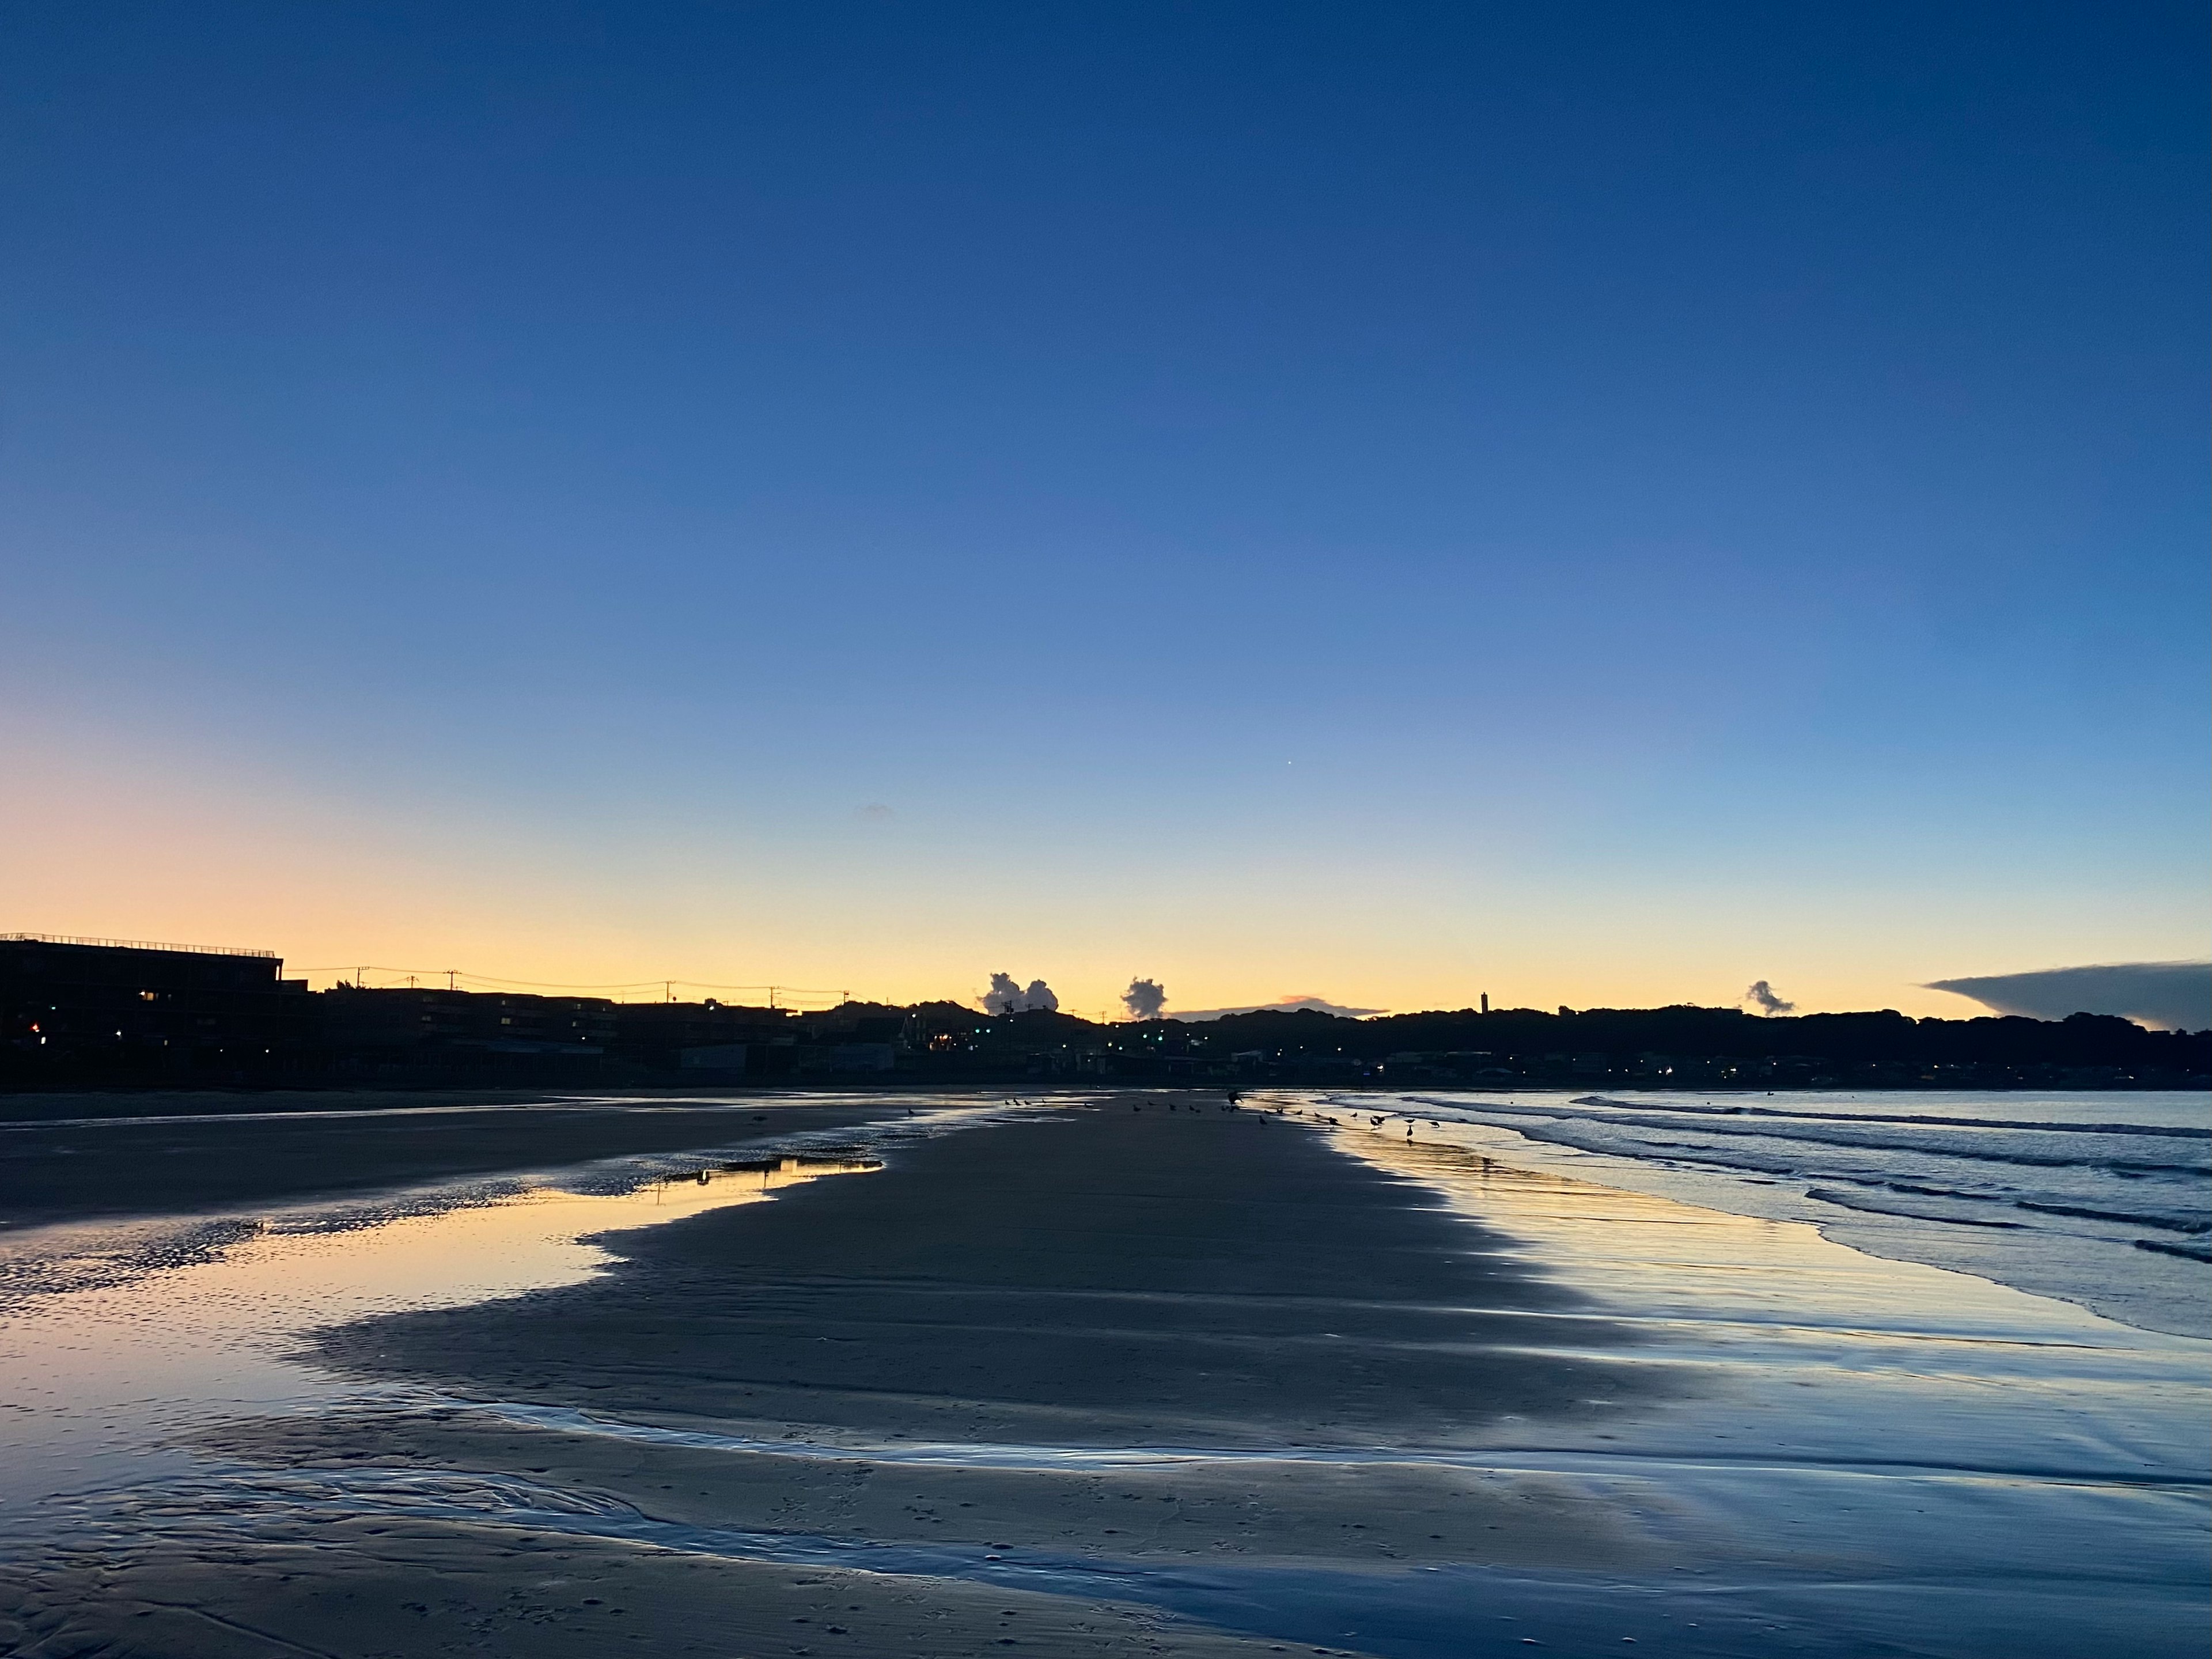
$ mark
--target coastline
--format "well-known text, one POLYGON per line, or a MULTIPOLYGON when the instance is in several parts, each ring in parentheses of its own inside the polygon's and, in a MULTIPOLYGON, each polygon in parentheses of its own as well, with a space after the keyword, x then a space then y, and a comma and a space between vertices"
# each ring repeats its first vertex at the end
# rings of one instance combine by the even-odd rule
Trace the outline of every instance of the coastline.
MULTIPOLYGON (((63 1548, 0 1573, 32 1654, 586 1652, 616 1644, 716 1653, 1337 1653, 1427 1659, 1554 1646, 1694 1656, 1903 1650, 1955 1656, 2191 1652, 2203 1595, 2202 1344, 2130 1333, 2074 1309, 1936 1269, 1877 1262, 1796 1225, 1739 1218, 1509 1165, 1468 1150, 1154 1095, 1065 1103, 870 1143, 884 1160, 733 1206, 702 1182, 693 1208, 597 1235, 604 1259, 544 1288, 328 1325, 298 1339, 320 1401, 180 1423, 170 1443, 191 1474, 85 1496, 63 1548)), ((457 1213, 425 1236, 477 1237, 457 1213)))
POLYGON ((556 1169, 601 1158, 727 1147, 801 1131, 877 1124, 904 1115, 899 1103, 830 1093, 772 1099, 705 1095, 658 1097, 437 1092, 415 1097, 362 1093, 100 1096, 96 1111, 68 1112, 88 1103, 59 1095, 37 1097, 42 1115, 0 1121, 0 1233, 100 1218, 191 1217, 527 1170, 556 1169))

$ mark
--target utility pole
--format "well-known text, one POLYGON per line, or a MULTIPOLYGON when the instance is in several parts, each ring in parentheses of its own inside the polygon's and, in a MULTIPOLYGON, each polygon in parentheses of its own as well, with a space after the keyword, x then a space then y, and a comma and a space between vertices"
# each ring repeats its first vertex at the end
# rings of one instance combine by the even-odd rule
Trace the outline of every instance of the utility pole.
POLYGON ((447 974, 449 983, 449 991, 457 990, 457 981, 459 970, 448 969, 447 974))

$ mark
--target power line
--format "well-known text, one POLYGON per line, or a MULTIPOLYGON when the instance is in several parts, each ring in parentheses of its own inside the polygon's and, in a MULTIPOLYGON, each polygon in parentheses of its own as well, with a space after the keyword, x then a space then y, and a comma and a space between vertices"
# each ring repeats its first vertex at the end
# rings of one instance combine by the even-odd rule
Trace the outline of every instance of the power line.
POLYGON ((296 968, 297 974, 351 974, 353 985, 365 989, 369 975, 380 974, 412 981, 426 976, 445 976, 450 991, 461 989, 460 981, 519 991, 569 991, 612 993, 660 990, 665 1000, 672 1000, 678 986, 688 990, 766 993, 774 1006, 778 997, 822 997, 851 1000, 849 989, 796 987, 775 982, 742 984, 664 978, 629 981, 569 982, 520 981, 450 968, 438 969, 379 964, 296 968))
POLYGON ((529 981, 502 979, 454 969, 429 969, 380 964, 297 968, 295 971, 304 974, 339 973, 434 974, 495 984, 540 988, 575 989, 607 989, 635 988, 664 984, 664 979, 631 981, 577 982, 529 981))

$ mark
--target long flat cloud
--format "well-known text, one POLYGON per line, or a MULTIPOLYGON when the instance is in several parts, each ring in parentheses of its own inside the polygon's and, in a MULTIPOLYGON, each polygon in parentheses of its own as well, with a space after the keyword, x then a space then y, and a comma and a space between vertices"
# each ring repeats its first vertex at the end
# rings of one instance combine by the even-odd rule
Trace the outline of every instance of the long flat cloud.
POLYGON ((2172 962, 2094 965, 1932 981, 1924 987, 1966 996, 2000 1013, 2057 1020, 2076 1012, 2118 1015, 2148 1025, 2192 1031, 2212 1027, 2212 962, 2172 962))

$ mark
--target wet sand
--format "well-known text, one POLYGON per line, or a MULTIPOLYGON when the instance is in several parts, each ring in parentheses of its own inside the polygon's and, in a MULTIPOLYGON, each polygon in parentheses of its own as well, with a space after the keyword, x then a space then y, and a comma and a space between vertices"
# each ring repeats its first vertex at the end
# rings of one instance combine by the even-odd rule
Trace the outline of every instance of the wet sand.
POLYGON ((1387 1456, 1334 1465, 1268 1456, 1063 1468, 901 1462, 869 1455, 660 1443, 518 1422, 492 1413, 456 1411, 234 1424, 202 1439, 205 1449, 274 1468, 341 1472, 361 1466, 514 1474, 552 1489, 609 1498, 678 1528, 860 1539, 879 1542, 1146 1560, 1249 1559, 1356 1566, 1421 1561, 1528 1568, 1663 1568, 1675 1556, 1582 1483, 1542 1473, 1447 1467, 1387 1456))
POLYGON ((295 1201, 475 1175, 558 1167, 606 1157, 721 1146, 796 1129, 875 1122, 902 1114, 902 1106, 854 1099, 580 1097, 322 1091, 227 1096, 192 1092, 9 1097, 0 1127, 0 1230, 102 1217, 211 1212, 228 1208, 295 1201))
POLYGON ((319 1334, 312 1358, 364 1379, 507 1405, 295 1415, 229 1422, 198 1439, 204 1455, 310 1485, 258 1509, 231 1490, 220 1513, 160 1497, 112 1517, 85 1554, 49 1562, 3 1592, 32 1655, 587 1653, 616 1645, 721 1654, 1232 1654, 1286 1651, 1283 1644, 1216 1632, 1113 1595, 1116 1563, 1249 1561, 1388 1570, 1421 1561, 1517 1567, 1659 1569, 1668 1554, 1647 1528, 1570 1479, 1363 1457, 1339 1464, 1263 1455, 1266 1448, 1446 1442, 1534 1415, 1589 1426, 1681 1386, 1669 1369, 1603 1358, 1631 1340, 1416 1187, 1333 1152, 1317 1133, 1250 1112, 1159 1109, 1120 1099, 902 1146, 888 1168, 600 1239, 617 1261, 594 1280, 483 1305, 372 1318, 319 1334), (484 1483, 600 1515, 590 1536, 408 1509, 484 1483), (1052 1448, 1195 1447, 1261 1449, 1257 1456, 1053 1464, 1052 1448), (963 1581, 1000 1559, 1074 1566, 1024 1586, 963 1581), (871 1550, 875 1571, 774 1559, 775 1550, 871 1550), (917 1464, 868 1450, 927 1440, 969 1449, 917 1464), (606 1419, 683 1426, 693 1437, 620 1438, 606 1419), (991 1465, 998 1445, 1025 1448, 1014 1467, 991 1465), (1548 1351, 1566 1326, 1577 1352, 1548 1351))
POLYGON ((1608 1363, 1599 1352, 1635 1340, 1419 1187, 1338 1154, 1312 1132, 1246 1110, 1146 1109, 1113 1100, 1100 1108, 917 1144, 879 1176, 810 1185, 766 1207, 726 1211, 602 1242, 622 1259, 599 1281, 495 1305, 381 1318, 326 1334, 313 1349, 318 1361, 362 1376, 428 1380, 468 1395, 589 1407, 630 1419, 763 1433, 1074 1446, 1435 1445, 1473 1442, 1498 1420, 1541 1416, 1590 1424, 1683 1384, 1662 1367, 1608 1363))
MULTIPOLYGON (((2190 1345, 2157 1337, 2111 1351, 2090 1315, 1927 1269, 1871 1261, 1812 1235, 1497 1165, 1479 1149, 1398 1143, 1184 1097, 1124 1097, 872 1134, 870 1152, 743 1201, 744 1177, 679 1182, 677 1212, 591 1199, 605 1261, 499 1300, 355 1300, 417 1308, 300 1333, 331 1304, 318 1288, 281 1332, 324 1380, 313 1400, 177 1416, 164 1468, 54 1508, 54 1548, 0 1570, 0 1647, 37 1655, 816 1654, 1354 1654, 1430 1659, 1553 1650, 1694 1656, 2185 1654, 2201 1639, 2201 1485, 2172 1442, 2190 1345)), ((279 1273, 356 1262, 411 1225, 450 1245, 525 1237, 558 1206, 466 1211, 268 1253, 279 1273)), ((261 1281, 207 1268, 191 1282, 219 1303, 261 1281)))
POLYGON ((36 1659, 95 1655, 165 1659, 263 1659, 263 1656, 487 1656, 490 1659, 594 1659, 615 1652, 726 1656, 874 1655, 951 1659, 1003 1652, 1060 1659, 1146 1655, 1165 1659, 1233 1659, 1285 1650, 1282 1645, 1210 1631, 1147 1608, 1000 1588, 817 1567, 799 1569, 657 1547, 583 1540, 510 1526, 415 1521, 337 1521, 305 1536, 282 1532, 167 1547, 120 1559, 88 1559, 45 1570, 20 1589, 13 1617, 0 1612, 0 1650, 36 1659))

